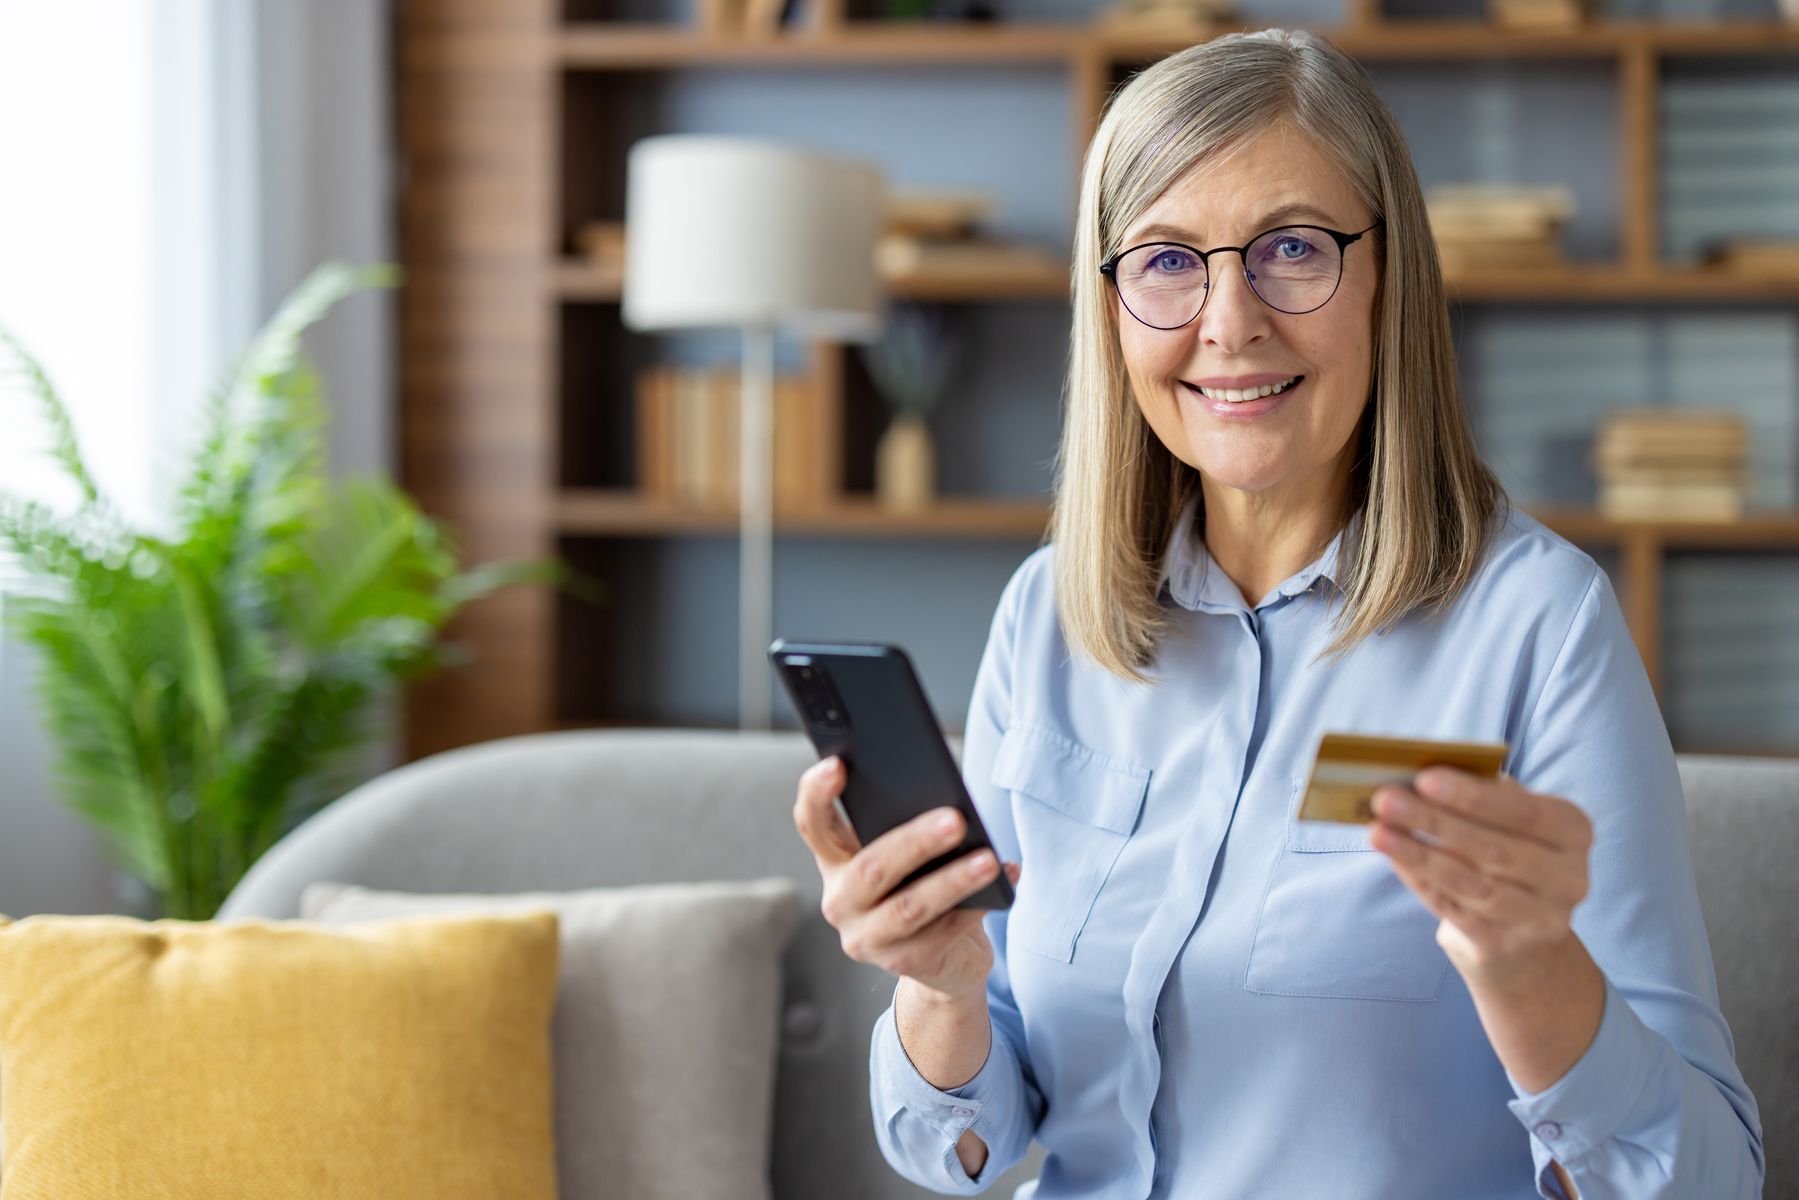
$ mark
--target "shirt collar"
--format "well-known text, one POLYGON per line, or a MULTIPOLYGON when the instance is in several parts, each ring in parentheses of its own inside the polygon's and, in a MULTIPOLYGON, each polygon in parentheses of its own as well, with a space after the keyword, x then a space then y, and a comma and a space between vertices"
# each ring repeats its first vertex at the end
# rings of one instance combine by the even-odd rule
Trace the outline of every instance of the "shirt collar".
MULTIPOLYGON (((1157 591, 1189 610, 1201 608, 1247 611, 1241 592, 1210 555, 1199 532, 1195 521, 1202 491, 1196 486, 1181 509, 1180 516, 1163 552, 1157 591)), ((1270 598, 1292 597, 1305 591, 1321 578, 1330 588, 1341 588, 1337 554, 1346 536, 1352 536, 1359 527, 1362 515, 1359 508, 1318 557, 1281 583, 1270 598)))

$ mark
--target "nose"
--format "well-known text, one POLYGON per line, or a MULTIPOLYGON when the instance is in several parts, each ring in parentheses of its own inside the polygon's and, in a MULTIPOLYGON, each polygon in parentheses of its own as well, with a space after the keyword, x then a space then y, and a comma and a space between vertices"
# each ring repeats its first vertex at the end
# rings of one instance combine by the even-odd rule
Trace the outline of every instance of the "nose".
POLYGON ((1208 267, 1208 289, 1197 322, 1200 337, 1224 350, 1233 352, 1267 334, 1271 328, 1272 311, 1255 292, 1249 282, 1239 253, 1213 255, 1208 267))

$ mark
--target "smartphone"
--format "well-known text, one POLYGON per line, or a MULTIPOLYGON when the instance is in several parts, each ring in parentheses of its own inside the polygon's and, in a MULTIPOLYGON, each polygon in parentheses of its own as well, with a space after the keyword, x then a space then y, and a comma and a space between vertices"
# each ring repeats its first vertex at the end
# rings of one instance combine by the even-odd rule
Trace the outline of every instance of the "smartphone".
MULTIPOLYGON (((991 843, 908 656, 898 646, 876 643, 809 643, 777 639, 767 653, 820 757, 839 756, 847 769, 840 804, 863 845, 931 809, 954 805, 967 819, 963 843, 928 862, 902 880, 895 890, 991 843)), ((1014 897, 1012 885, 1002 869, 988 886, 958 902, 958 908, 1010 908, 1014 897)))

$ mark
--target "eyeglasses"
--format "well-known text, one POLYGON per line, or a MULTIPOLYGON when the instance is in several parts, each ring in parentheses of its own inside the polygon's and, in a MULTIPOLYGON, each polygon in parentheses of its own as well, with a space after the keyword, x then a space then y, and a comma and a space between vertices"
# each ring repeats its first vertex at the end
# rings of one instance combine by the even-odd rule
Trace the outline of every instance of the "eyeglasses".
POLYGON ((1385 221, 1379 218, 1364 230, 1351 234, 1311 225, 1291 225, 1265 231, 1245 246, 1222 246, 1207 251, 1176 242, 1151 242, 1115 252, 1098 269, 1110 279, 1130 315, 1151 328, 1166 330, 1186 325, 1198 316, 1209 293, 1208 258, 1228 250, 1241 254, 1246 277, 1254 293, 1274 310, 1293 315, 1309 313, 1329 302, 1340 284, 1346 248, 1385 221))

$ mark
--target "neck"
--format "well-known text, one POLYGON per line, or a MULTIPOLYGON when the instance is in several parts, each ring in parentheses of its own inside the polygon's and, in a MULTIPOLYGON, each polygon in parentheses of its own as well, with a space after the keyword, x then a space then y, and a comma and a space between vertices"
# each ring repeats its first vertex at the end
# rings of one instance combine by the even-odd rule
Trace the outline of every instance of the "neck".
POLYGON ((1319 556, 1348 520, 1350 489, 1346 465, 1336 465, 1320 476, 1253 493, 1226 486, 1202 475, 1203 535, 1208 552, 1221 570, 1236 584, 1250 607, 1255 607, 1271 590, 1319 556))

